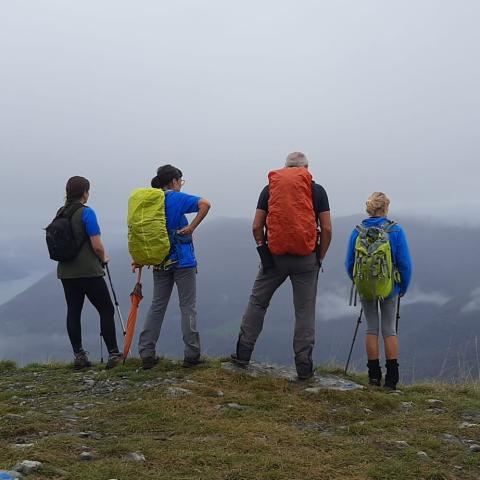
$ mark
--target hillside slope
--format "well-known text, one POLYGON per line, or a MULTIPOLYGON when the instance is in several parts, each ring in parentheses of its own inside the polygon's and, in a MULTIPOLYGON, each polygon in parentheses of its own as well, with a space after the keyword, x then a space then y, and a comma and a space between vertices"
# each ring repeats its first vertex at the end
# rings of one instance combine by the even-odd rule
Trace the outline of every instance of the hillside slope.
POLYGON ((78 374, 63 364, 35 365, 19 370, 5 362, 0 364, 0 469, 9 470, 23 460, 39 461, 43 466, 27 477, 33 479, 88 479, 225 480, 375 479, 404 480, 479 479, 480 473, 480 446, 480 398, 478 386, 414 385, 397 394, 389 394, 376 388, 352 391, 308 390, 309 384, 268 377, 255 378, 221 368, 219 360, 211 360, 205 365, 192 370, 182 369, 179 364, 164 360, 150 372, 138 370, 138 361, 133 360, 109 373, 98 366, 78 374))

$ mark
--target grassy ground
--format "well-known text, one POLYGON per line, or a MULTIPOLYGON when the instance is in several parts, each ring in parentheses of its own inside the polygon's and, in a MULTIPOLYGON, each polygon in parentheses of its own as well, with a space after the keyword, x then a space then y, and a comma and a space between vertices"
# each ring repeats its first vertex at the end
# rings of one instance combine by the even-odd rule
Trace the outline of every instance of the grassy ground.
MULTIPOLYGON (((7 362, 0 362, 0 467, 8 470, 21 460, 39 460, 43 465, 40 471, 28 477, 34 479, 210 479, 214 480, 371 479, 405 480, 480 479, 480 453, 470 453, 468 443, 448 443, 442 437, 445 433, 480 443, 480 426, 461 426, 463 422, 480 423, 480 386, 417 385, 404 388, 401 395, 390 395, 378 389, 345 392, 325 391, 319 394, 305 393, 307 384, 267 378, 253 378, 220 369, 220 360, 213 360, 193 370, 184 370, 176 363, 165 360, 149 372, 140 371, 137 360, 129 360, 126 365, 109 372, 96 365, 91 371, 75 373, 66 365, 32 365, 21 370, 7 362), (173 397, 168 389, 173 386, 191 390, 191 395, 173 397), (143 463, 124 458, 131 452, 140 452, 146 457, 143 463), (248 407, 245 411, 218 407, 232 402, 248 407), (80 460, 80 453, 90 451, 95 458, 90 461, 80 460), (418 451, 426 452, 428 459, 419 458, 418 451), (35 445, 25 448, 14 447, 20 443, 35 445), (444 402, 436 405, 429 403, 430 398, 444 402)), ((353 375, 352 379, 365 384, 365 378, 353 375)))

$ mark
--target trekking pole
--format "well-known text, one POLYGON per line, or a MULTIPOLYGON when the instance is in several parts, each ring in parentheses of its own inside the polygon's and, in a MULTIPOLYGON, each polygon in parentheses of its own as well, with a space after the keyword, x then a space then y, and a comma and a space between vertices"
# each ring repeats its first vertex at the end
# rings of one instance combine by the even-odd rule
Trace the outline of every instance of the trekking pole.
POLYGON ((344 372, 345 375, 347 375, 348 368, 353 350, 358 331, 359 327, 361 323, 361 319, 363 314, 363 307, 360 311, 360 314, 357 320, 356 328, 355 331, 352 343, 347 361, 344 372))
POLYGON ((349 306, 352 306, 353 302, 353 300, 355 285, 353 281, 352 283, 350 293, 349 306))
POLYGON ((121 324, 123 335, 124 337, 126 334, 126 332, 123 320, 121 313, 120 308, 113 285, 109 269, 108 263, 106 263, 105 266, 111 289, 114 299, 115 307, 116 307, 119 318, 121 324))
POLYGON ((104 363, 103 352, 103 336, 101 331, 100 334, 100 349, 101 357, 101 361, 102 365, 104 363))
POLYGON ((396 333, 398 333, 398 329, 400 317, 400 306, 401 298, 399 294, 397 301, 397 305, 396 322, 396 333))

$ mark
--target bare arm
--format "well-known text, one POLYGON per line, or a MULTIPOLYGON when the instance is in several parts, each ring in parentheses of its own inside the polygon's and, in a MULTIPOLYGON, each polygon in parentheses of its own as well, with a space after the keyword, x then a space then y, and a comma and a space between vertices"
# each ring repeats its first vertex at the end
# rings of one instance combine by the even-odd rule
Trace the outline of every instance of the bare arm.
POLYGON ((266 211, 257 208, 253 222, 252 229, 253 234, 257 247, 265 243, 265 228, 267 215, 266 211))
POLYGON ((109 258, 108 257, 106 252, 100 235, 96 235, 91 237, 90 238, 91 245, 95 253, 99 259, 101 263, 108 263, 109 258))
POLYGON ((206 216, 211 208, 211 204, 207 199, 201 198, 198 203, 199 210, 197 214, 190 224, 183 228, 178 231, 178 233, 183 235, 188 234, 192 234, 193 232, 203 220, 206 216))
POLYGON ((331 242, 332 236, 332 227, 330 213, 331 212, 327 211, 319 214, 320 238, 319 255, 322 262, 325 257, 331 242))

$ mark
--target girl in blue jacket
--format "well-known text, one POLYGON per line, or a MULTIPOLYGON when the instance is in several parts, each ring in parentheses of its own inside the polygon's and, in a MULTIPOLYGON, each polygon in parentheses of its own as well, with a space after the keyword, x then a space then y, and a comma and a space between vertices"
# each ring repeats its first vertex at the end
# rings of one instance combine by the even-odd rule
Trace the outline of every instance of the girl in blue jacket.
MULTIPOLYGON (((379 346, 378 339, 380 320, 379 309, 381 313, 381 327, 385 350, 386 362, 386 371, 384 387, 394 390, 399 380, 398 363, 398 342, 396 328, 396 307, 398 296, 404 296, 410 283, 412 266, 405 231, 396 223, 389 230, 389 237, 393 263, 400 276, 400 283, 395 283, 391 294, 386 299, 368 301, 362 298, 361 301, 367 324, 366 337, 366 348, 368 361, 367 365, 370 385, 381 386, 382 373, 379 360, 379 346)), ((368 198, 365 208, 370 217, 364 220, 361 225, 368 228, 374 226, 379 227, 389 221, 387 217, 390 201, 383 192, 375 192, 368 198)), ((353 282, 353 272, 355 260, 355 245, 359 233, 356 229, 352 232, 348 246, 345 264, 348 274, 353 282)))

